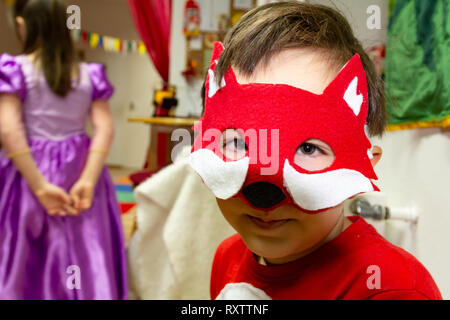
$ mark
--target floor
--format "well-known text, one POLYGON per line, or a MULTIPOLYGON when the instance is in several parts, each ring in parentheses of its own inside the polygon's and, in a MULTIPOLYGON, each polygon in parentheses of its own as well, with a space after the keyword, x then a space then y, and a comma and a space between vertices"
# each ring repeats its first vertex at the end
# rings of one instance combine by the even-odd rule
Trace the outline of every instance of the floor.
POLYGON ((109 171, 113 181, 115 181, 121 178, 128 176, 132 173, 139 171, 141 169, 135 168, 131 168, 113 167, 109 167, 109 171))
MULTIPOLYGON (((125 244, 127 248, 130 239, 133 233, 136 229, 136 208, 133 208, 125 214, 121 215, 122 222, 125 239, 125 244)), ((109 171, 113 181, 117 181, 117 180, 122 178, 127 177, 134 172, 139 171, 139 169, 133 168, 123 168, 109 167, 109 171)))

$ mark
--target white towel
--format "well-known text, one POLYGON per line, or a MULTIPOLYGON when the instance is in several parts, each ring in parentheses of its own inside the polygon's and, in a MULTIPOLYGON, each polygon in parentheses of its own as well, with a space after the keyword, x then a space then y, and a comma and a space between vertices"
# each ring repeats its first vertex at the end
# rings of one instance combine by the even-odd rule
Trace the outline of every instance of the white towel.
POLYGON ((128 250, 128 259, 130 279, 130 296, 139 299, 210 299, 209 288, 212 260, 216 249, 222 240, 235 233, 223 217, 218 207, 214 196, 188 164, 188 157, 191 147, 185 147, 179 154, 175 162, 151 177, 136 188, 135 192, 137 203, 137 229, 130 242, 128 250))

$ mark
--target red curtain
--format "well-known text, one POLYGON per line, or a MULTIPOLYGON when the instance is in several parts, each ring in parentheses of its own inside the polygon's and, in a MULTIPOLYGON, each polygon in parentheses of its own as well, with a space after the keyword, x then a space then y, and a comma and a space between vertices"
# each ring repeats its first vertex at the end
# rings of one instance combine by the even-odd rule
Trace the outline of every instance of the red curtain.
POLYGON ((145 45, 157 71, 158 71, 165 83, 169 83, 169 54, 170 42, 171 14, 172 0, 128 0, 129 7, 136 27, 145 45))

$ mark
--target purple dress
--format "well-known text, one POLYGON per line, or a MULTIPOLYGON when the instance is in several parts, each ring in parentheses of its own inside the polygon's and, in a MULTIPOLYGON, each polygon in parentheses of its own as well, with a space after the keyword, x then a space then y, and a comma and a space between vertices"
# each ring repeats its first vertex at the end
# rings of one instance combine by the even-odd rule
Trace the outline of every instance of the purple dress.
MULTIPOLYGON (((97 183, 92 207, 78 216, 50 216, 42 207, 10 159, 6 158, 4 149, 0 154, 0 299, 126 299, 128 290, 125 249, 119 208, 113 184, 106 167, 102 172, 97 183)), ((0 93, 13 93, 18 95, 22 101, 23 118, 32 155, 40 171, 48 181, 68 191, 81 174, 89 152, 90 139, 85 132, 85 124, 93 99, 109 99, 114 91, 106 76, 103 65, 80 63, 80 78, 73 81, 74 89, 64 98, 55 95, 49 88, 44 77, 24 55, 14 57, 4 53, 0 58, 0 93)))

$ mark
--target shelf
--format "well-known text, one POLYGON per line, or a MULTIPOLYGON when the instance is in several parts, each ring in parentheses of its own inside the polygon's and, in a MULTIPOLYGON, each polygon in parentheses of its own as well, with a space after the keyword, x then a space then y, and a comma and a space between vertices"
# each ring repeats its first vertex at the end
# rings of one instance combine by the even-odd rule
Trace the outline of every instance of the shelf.
POLYGON ((195 122, 201 120, 198 118, 188 118, 166 117, 150 117, 148 118, 128 118, 129 123, 130 122, 137 122, 149 124, 178 127, 182 126, 183 127, 191 127, 193 126, 195 122))

